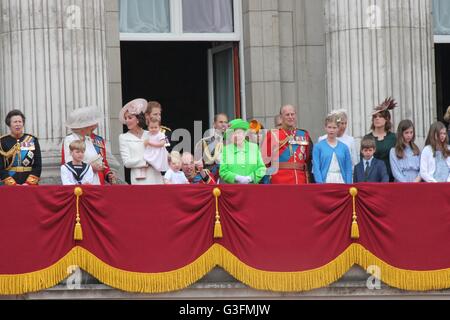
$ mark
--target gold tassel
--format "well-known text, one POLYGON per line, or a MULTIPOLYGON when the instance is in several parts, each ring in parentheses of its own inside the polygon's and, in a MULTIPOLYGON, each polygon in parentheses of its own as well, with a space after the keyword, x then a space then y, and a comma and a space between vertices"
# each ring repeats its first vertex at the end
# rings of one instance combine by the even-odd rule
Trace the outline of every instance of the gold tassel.
POLYGON ((359 227, 357 222, 356 205, 356 197, 358 193, 358 189, 354 187, 350 188, 349 192, 352 197, 353 207, 353 212, 351 230, 351 239, 359 239, 360 235, 359 234, 359 227))
POLYGON ((79 208, 79 199, 82 194, 83 194, 83 190, 79 187, 77 187, 74 189, 74 193, 76 197, 76 222, 74 232, 74 240, 79 241, 83 240, 83 234, 81 225, 80 221, 79 208))
POLYGON ((214 232, 214 238, 221 238, 223 237, 222 228, 220 221, 216 221, 215 223, 214 232))
POLYGON ((215 219, 216 219, 215 223, 214 232, 214 238, 217 239, 222 238, 223 236, 222 228, 220 220, 219 208, 218 203, 218 198, 220 197, 221 193, 220 189, 218 188, 214 188, 213 193, 216 203, 216 214, 215 219))
POLYGON ((83 240, 83 235, 81 225, 78 221, 75 226, 74 233, 74 239, 78 241, 83 240))
POLYGON ((356 220, 352 222, 351 231, 351 239, 359 239, 360 235, 359 234, 359 227, 356 221, 356 220))

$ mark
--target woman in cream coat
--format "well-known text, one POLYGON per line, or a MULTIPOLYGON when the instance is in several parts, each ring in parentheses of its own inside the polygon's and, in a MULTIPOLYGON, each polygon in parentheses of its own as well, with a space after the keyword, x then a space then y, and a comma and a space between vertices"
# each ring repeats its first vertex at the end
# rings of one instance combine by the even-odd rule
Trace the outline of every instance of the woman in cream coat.
POLYGON ((144 145, 144 141, 148 141, 149 136, 149 132, 143 129, 145 126, 145 118, 144 113, 147 107, 147 101, 144 99, 135 99, 124 106, 121 111, 119 117, 120 121, 127 126, 128 130, 127 132, 119 136, 120 154, 125 167, 131 169, 131 184, 141 185, 162 184, 163 182, 161 173, 147 164, 143 157, 145 148, 144 145))

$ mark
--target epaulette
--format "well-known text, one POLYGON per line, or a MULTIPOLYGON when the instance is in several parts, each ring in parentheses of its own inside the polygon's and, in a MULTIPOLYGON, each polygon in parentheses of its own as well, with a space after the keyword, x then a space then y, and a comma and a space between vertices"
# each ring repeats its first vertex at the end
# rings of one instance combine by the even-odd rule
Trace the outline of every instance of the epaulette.
POLYGON ((160 126, 162 130, 169 131, 169 132, 173 131, 169 128, 161 125, 162 126, 160 126))

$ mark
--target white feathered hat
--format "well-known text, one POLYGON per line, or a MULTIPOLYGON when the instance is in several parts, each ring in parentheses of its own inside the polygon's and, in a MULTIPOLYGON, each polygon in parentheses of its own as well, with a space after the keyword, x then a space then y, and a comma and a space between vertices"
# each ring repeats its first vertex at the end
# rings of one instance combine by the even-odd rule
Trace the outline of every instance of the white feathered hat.
POLYGON ((125 124, 125 113, 129 111, 130 114, 137 115, 141 113, 145 113, 147 109, 147 104, 148 104, 147 100, 140 98, 131 101, 126 104, 121 110, 119 114, 119 121, 121 121, 121 123, 125 124))
POLYGON ((73 129, 77 129, 89 127, 97 124, 101 121, 103 117, 102 115, 96 106, 88 106, 80 108, 74 110, 70 113, 66 122, 66 127, 73 129))

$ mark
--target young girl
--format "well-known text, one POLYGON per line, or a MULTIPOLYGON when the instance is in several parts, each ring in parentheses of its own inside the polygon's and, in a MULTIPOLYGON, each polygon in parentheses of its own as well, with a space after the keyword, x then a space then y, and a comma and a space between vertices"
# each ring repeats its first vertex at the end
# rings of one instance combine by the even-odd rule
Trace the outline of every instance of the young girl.
POLYGON ((181 161, 181 157, 180 153, 176 151, 172 151, 169 156, 169 167, 170 167, 167 171, 164 176, 164 183, 167 184, 187 184, 189 183, 183 171, 181 171, 182 162, 181 161))
POLYGON ((325 121, 325 129, 327 133, 327 138, 319 142, 313 149, 313 172, 316 183, 352 183, 352 162, 350 152, 348 147, 337 139, 338 127, 338 116, 335 114, 329 114, 325 121))
POLYGON ((166 137, 161 131, 160 123, 159 119, 155 118, 150 118, 148 123, 149 135, 149 139, 143 143, 146 148, 144 152, 144 160, 155 169, 161 172, 169 170, 168 161, 168 153, 165 147, 166 141, 166 137))
POLYGON ((397 135, 397 139, 395 147, 390 149, 390 163, 395 182, 421 182, 420 171, 420 151, 415 142, 415 130, 414 125, 411 120, 403 120, 398 124, 397 135))
MULTIPOLYGON (((347 145, 349 149, 351 156, 352 161, 352 165, 355 166, 359 161, 360 156, 359 151, 356 146, 355 139, 351 136, 346 133, 347 126, 348 122, 348 117, 345 109, 340 109, 338 110, 333 110, 330 114, 334 114, 337 116, 338 126, 337 139, 347 145)), ((319 142, 327 138, 326 134, 318 138, 318 142, 319 142)))
POLYGON ((448 140, 447 131, 443 123, 439 122, 434 122, 430 128, 426 141, 426 145, 422 152, 420 162, 420 174, 423 180, 427 182, 450 182, 450 146, 448 146, 448 140))

